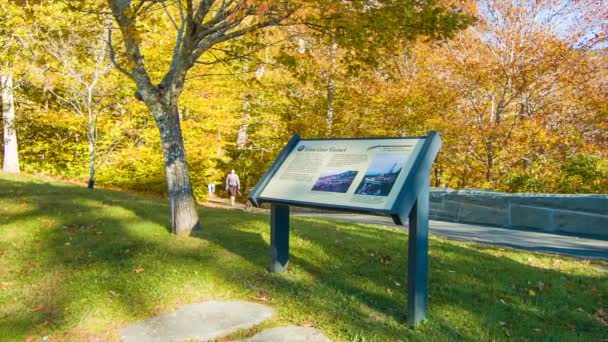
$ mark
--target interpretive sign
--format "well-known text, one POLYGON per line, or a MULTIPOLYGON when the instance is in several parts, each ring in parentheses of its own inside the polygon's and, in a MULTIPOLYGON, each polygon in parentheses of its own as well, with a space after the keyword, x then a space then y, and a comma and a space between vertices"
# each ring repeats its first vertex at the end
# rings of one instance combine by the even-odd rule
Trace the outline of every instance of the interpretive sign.
POLYGON ((415 138, 389 139, 351 139, 329 140, 300 140, 259 195, 260 201, 282 201, 302 205, 321 205, 373 212, 389 212, 425 139, 415 138))
POLYGON ((265 202, 271 203, 271 272, 283 272, 287 268, 289 256, 289 205, 368 213, 391 216, 396 224, 402 225, 409 219, 408 280, 408 322, 412 327, 426 316, 428 265, 429 176, 431 167, 442 143, 438 132, 432 131, 428 135, 419 137, 331 139, 301 139, 297 135, 292 138, 250 194, 249 199, 256 207, 265 202))

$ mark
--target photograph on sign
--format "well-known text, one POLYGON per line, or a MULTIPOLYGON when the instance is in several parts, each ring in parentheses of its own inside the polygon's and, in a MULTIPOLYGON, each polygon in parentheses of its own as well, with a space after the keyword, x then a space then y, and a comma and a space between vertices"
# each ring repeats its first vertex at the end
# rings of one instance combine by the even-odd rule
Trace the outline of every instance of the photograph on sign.
POLYGON ((377 154, 372 161, 356 191, 355 194, 365 195, 388 196, 405 162, 406 155, 398 154, 377 154))
POLYGON ((312 189, 313 191, 317 191, 334 192, 343 193, 347 192, 353 181, 358 173, 358 171, 329 171, 327 172, 322 172, 320 176, 317 180, 312 189))
POLYGON ((261 192, 260 196, 261 200, 283 200, 304 203, 333 205, 374 210, 388 210, 392 205, 424 141, 424 138, 397 138, 375 139, 300 140, 285 159, 261 192))

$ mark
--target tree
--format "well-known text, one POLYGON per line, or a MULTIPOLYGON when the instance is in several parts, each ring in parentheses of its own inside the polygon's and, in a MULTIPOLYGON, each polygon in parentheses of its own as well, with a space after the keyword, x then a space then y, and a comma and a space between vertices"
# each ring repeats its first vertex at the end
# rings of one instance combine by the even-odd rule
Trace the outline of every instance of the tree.
POLYGON ((19 33, 23 29, 25 20, 23 11, 21 5, 12 2, 0 3, 0 41, 3 53, 0 56, 0 80, 1 102, 3 125, 3 159, 2 170, 6 172, 11 172, 18 173, 20 170, 15 116, 13 75, 14 73, 14 63, 17 58, 16 51, 21 47, 19 33))
POLYGON ((268 26, 277 25, 289 12, 271 10, 266 3, 258 5, 253 1, 201 1, 195 6, 192 1, 178 1, 174 3, 177 10, 179 19, 175 20, 171 12, 175 7, 162 1, 140 1, 110 0, 109 5, 122 36, 125 64, 116 59, 114 49, 111 42, 112 34, 109 34, 111 54, 114 63, 118 69, 134 81, 138 89, 137 96, 146 104, 153 116, 160 132, 170 206, 172 231, 177 234, 187 234, 200 226, 193 197, 180 123, 178 103, 188 71, 193 67, 201 55, 216 45, 268 26), (147 13, 155 6, 160 6, 175 25, 177 32, 169 69, 164 75, 159 83, 155 84, 143 57, 141 43, 144 33, 140 25, 147 13))
POLYGON ((4 172, 19 173, 19 163, 18 146, 15 125, 15 113, 13 93, 13 84, 12 75, 8 74, 0 75, 0 85, 2 92, 2 109, 4 149, 3 158, 3 164, 2 169, 4 172))
POLYGON ((102 31, 89 37, 83 33, 68 33, 56 38, 48 37, 46 41, 45 51, 59 63, 59 74, 64 76, 59 89, 48 88, 59 100, 62 104, 66 105, 83 120, 83 126, 86 132, 89 155, 89 175, 88 188, 94 189, 97 155, 98 129, 97 125, 99 115, 102 114, 103 109, 101 88, 108 88, 112 83, 106 82, 104 87, 103 80, 111 70, 112 65, 109 59, 105 35, 102 31))
POLYGON ((589 79, 596 73, 588 64, 593 53, 588 50, 603 43, 602 34, 595 36, 597 30, 603 26, 597 24, 608 14, 607 6, 595 8, 594 1, 564 1, 556 0, 507 2, 491 0, 478 3, 476 9, 479 23, 448 43, 446 64, 441 67, 449 76, 447 80, 460 99, 455 104, 462 114, 452 117, 459 127, 461 158, 458 162, 463 166, 461 186, 466 186, 467 180, 474 174, 481 175, 474 181, 481 187, 498 189, 508 173, 514 171, 514 166, 521 165, 527 171, 535 161, 547 160, 550 154, 564 150, 568 129, 561 127, 563 121, 573 113, 579 120, 584 116, 578 109, 571 107, 573 94, 590 85, 589 79), (597 37, 587 40, 588 35, 597 37), (572 19, 579 18, 580 23, 572 19))
POLYGON ((304 1, 204 0, 196 3, 190 0, 165 1, 149 0, 130 1, 124 0, 108 0, 111 11, 122 37, 123 50, 118 59, 111 41, 112 33, 109 34, 112 60, 118 69, 134 81, 137 87, 137 95, 149 108, 160 132, 171 212, 172 231, 178 234, 186 234, 199 226, 198 216, 194 203, 180 123, 178 104, 188 72, 204 53, 216 48, 218 44, 233 40, 266 27, 279 25, 298 10, 294 18, 300 19, 310 16, 314 25, 343 25, 347 34, 341 35, 344 44, 369 48, 370 41, 385 42, 384 36, 393 36, 398 33, 409 37, 424 35, 432 37, 444 37, 465 24, 459 15, 448 11, 433 1, 422 3, 407 1, 357 1, 347 2, 325 1, 304 1), (146 63, 143 43, 147 33, 146 22, 159 12, 165 13, 177 31, 168 69, 165 73, 154 72, 150 65, 146 63), (332 16, 331 20, 324 20, 327 15, 332 16), (374 40, 374 31, 378 33, 374 40))

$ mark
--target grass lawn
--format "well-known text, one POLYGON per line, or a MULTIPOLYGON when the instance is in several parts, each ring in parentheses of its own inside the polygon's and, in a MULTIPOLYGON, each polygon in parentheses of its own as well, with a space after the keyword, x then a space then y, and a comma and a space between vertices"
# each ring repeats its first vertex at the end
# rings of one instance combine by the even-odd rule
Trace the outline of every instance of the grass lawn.
POLYGON ((596 263, 563 257, 515 251, 434 237, 430 240, 429 319, 413 330, 405 325, 407 236, 403 231, 358 224, 294 218, 292 225, 290 269, 286 274, 272 274, 266 271, 269 260, 269 228, 267 215, 206 208, 199 209, 203 230, 193 237, 175 238, 167 229, 168 212, 166 200, 108 190, 90 190, 72 185, 52 182, 37 177, 0 174, 0 341, 36 340, 46 335, 49 341, 116 341, 118 330, 131 322, 169 311, 184 304, 214 299, 218 300, 239 299, 262 302, 275 308, 276 314, 273 320, 232 337, 245 337, 271 326, 294 324, 313 325, 336 341, 467 340, 519 340, 600 341, 608 339, 608 273, 599 270, 596 263))

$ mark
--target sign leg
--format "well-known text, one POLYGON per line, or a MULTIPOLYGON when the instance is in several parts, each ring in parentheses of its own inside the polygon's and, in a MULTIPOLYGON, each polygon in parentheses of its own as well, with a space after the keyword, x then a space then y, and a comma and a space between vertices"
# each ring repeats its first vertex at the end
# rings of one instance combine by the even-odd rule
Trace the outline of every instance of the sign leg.
POLYGON ((285 271, 288 265, 289 255, 289 206, 285 205, 273 204, 271 206, 271 233, 270 240, 271 258, 270 271, 274 273, 281 273, 285 271))
POLYGON ((410 327, 414 327, 415 325, 426 317, 427 298, 428 266, 428 238, 429 204, 429 186, 425 185, 418 197, 414 206, 409 215, 408 261, 408 281, 407 322, 410 327))

